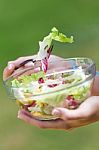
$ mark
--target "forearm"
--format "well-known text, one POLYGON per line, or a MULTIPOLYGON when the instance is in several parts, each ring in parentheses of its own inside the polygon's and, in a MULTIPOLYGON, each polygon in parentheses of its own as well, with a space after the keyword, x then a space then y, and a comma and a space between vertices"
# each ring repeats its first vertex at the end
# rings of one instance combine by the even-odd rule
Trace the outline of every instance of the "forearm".
POLYGON ((99 75, 96 75, 95 78, 94 84, 92 90, 92 95, 97 96, 99 96, 99 75))

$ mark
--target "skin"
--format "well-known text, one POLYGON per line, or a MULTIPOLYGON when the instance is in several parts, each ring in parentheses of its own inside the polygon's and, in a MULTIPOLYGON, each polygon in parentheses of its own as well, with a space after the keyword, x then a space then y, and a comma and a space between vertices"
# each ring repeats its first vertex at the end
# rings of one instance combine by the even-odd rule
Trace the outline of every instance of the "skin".
MULTIPOLYGON (((68 131, 72 129, 87 125, 93 123, 97 121, 99 121, 99 86, 98 88, 99 82, 99 78, 97 75, 95 78, 94 84, 92 90, 92 96, 82 103, 77 109, 73 110, 69 110, 65 108, 56 108, 52 111, 52 115, 59 117, 60 119, 48 121, 40 121, 34 118, 33 117, 30 113, 25 110, 19 110, 18 114, 18 118, 34 126, 45 129, 55 129, 66 130, 68 131)), ((6 68, 4 69, 3 76, 3 80, 7 79, 13 72, 17 72, 15 70, 15 68, 19 66, 19 64, 25 60, 36 57, 36 55, 32 56, 23 57, 19 58, 13 61, 8 62, 8 64, 6 68)), ((54 67, 58 68, 56 67, 63 64, 60 64, 60 63, 63 58, 58 57, 53 55, 52 54, 49 60, 49 66, 48 71, 52 70, 54 67), (55 66, 53 66, 51 65, 51 61, 55 61, 55 66)), ((29 63, 25 65, 25 67, 30 66, 31 66, 31 63, 29 63)))

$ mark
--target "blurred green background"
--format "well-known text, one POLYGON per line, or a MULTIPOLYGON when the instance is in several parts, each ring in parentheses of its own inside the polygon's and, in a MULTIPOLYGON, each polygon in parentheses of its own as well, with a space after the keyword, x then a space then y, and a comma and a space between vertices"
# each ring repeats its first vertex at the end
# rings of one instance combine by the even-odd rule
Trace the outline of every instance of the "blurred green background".
POLYGON ((90 1, 92 0, 30 0, 0 0, 0 63, 0 124, 0 150, 47 150, 63 150, 67 149, 72 150, 99 150, 99 124, 97 123, 84 127, 76 129, 70 132, 50 130, 45 130, 36 128, 29 125, 17 119, 17 114, 18 108, 13 101, 9 100, 7 96, 4 88, 2 82, 2 72, 8 61, 13 60, 21 56, 31 55, 35 53, 38 49, 38 41, 48 34, 52 27, 55 26, 62 32, 67 34, 67 36, 73 35, 75 42, 72 44, 62 44, 55 42, 54 47, 54 54, 59 55, 63 57, 70 57, 83 56, 90 57, 94 59, 96 63, 97 69, 99 69, 99 0, 90 1))

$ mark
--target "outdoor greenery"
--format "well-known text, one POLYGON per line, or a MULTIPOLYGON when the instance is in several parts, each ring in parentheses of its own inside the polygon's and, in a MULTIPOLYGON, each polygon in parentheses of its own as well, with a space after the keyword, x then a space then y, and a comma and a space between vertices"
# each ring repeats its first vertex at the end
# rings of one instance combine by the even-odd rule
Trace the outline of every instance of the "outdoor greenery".
POLYGON ((74 35, 74 44, 66 44, 55 42, 53 54, 61 56, 66 58, 69 57, 83 56, 92 58, 96 63, 97 69, 99 69, 99 0, 90 1, 92 0, 30 0, 0 0, 0 61, 1 59, 0 68, 0 150, 61 150, 99 150, 99 123, 95 123, 91 125, 73 130, 71 132, 51 130, 45 130, 34 127, 27 124, 18 119, 17 118, 18 107, 16 106, 15 101, 10 100, 6 94, 3 84, 2 79, 2 72, 8 61, 13 60, 17 58, 22 56, 31 55, 35 54, 38 49, 38 41, 40 40, 50 32, 51 28, 55 26, 62 32, 68 36, 74 35))

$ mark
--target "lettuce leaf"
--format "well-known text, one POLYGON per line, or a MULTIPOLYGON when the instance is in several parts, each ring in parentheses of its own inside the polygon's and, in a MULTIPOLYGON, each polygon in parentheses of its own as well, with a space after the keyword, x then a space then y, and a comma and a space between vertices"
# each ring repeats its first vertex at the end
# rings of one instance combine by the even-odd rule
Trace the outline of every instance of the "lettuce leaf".
POLYGON ((73 41, 73 36, 72 36, 69 38, 65 35, 63 33, 59 33, 59 32, 54 26, 51 31, 51 33, 49 33, 49 35, 45 37, 44 37, 43 41, 39 41, 39 46, 38 59, 42 59, 46 57, 47 57, 47 51, 51 46, 52 40, 53 40, 66 43, 72 43, 73 41))
POLYGON ((57 29, 54 27, 53 27, 51 31, 52 31, 51 35, 53 40, 61 42, 65 42, 72 43, 73 41, 73 36, 72 36, 69 38, 65 37, 67 36, 62 33, 59 33, 57 29))

